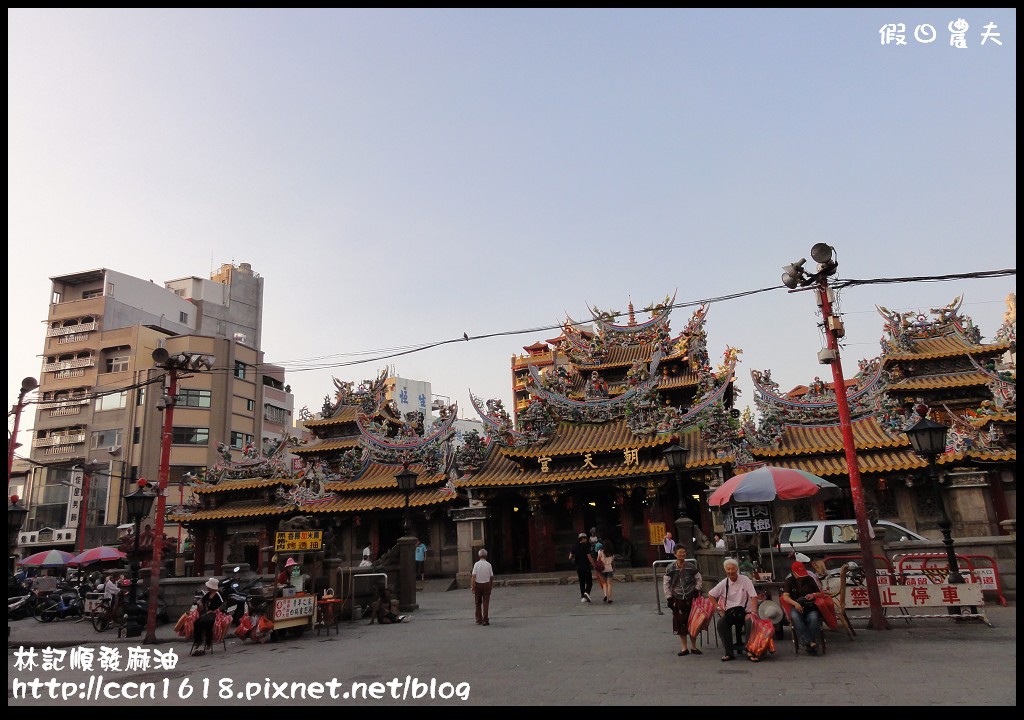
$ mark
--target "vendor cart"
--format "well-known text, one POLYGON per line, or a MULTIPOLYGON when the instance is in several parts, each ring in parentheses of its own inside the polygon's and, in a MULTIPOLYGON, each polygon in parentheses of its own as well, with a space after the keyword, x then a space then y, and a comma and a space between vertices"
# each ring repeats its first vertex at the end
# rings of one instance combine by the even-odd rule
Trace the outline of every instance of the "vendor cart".
MULTIPOLYGON (((299 635, 315 626, 317 609, 317 599, 312 586, 306 587, 308 576, 299 576, 282 585, 280 573, 275 578, 270 618, 273 624, 272 636, 275 640, 280 639, 286 634, 299 635)), ((304 555, 311 552, 322 552, 322 531, 305 531, 278 532, 275 541, 276 557, 279 570, 286 569, 288 565, 286 558, 291 555, 304 555)), ((296 572, 300 568, 296 564, 296 572)))

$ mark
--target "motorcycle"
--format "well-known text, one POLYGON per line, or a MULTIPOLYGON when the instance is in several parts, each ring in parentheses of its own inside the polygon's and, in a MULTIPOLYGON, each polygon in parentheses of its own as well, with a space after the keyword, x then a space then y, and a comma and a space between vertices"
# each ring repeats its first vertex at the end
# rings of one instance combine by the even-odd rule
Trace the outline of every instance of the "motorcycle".
POLYGON ((34 607, 29 600, 33 597, 30 593, 25 595, 17 596, 9 598, 8 603, 8 620, 18 620, 32 615, 34 607))
POLYGON ((38 600, 34 610, 34 616, 37 621, 46 623, 58 619, 63 619, 71 617, 80 618, 84 613, 84 602, 76 588, 61 587, 38 600))

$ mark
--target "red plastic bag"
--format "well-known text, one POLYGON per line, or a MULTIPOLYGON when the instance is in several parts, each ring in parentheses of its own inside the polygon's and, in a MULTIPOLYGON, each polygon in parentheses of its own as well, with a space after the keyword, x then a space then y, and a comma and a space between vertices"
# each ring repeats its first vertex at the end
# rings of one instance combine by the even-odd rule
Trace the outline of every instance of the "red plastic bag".
POLYGON ((824 592, 814 593, 814 601, 821 615, 823 621, 828 628, 832 630, 836 629, 838 624, 835 604, 833 598, 824 592))
POLYGON ((244 641, 249 635, 254 628, 254 624, 250 616, 247 614, 243 616, 234 632, 235 636, 244 641))
POLYGON ((193 609, 191 612, 185 613, 180 617, 176 624, 174 629, 175 633, 184 639, 189 640, 193 638, 194 632, 194 625, 198 617, 198 610, 193 609))
POLYGON ((751 616, 751 624, 750 635, 745 649, 751 654, 759 658, 766 652, 775 652, 774 636, 775 632, 775 628, 771 620, 765 618, 761 618, 755 614, 751 616))
POLYGON ((229 627, 232 621, 232 616, 217 610, 213 628, 213 642, 222 642, 226 636, 229 627))
POLYGON ((695 597, 692 602, 690 614, 688 620, 688 632, 690 636, 694 637, 705 630, 709 626, 715 610, 715 602, 709 597, 703 596, 695 597))

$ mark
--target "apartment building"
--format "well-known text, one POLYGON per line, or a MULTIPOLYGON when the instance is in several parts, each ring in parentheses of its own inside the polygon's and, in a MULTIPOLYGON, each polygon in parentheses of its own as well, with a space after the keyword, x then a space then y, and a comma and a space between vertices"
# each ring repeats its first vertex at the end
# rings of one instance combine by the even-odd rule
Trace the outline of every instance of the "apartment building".
MULTIPOLYGON (((116 542, 118 524, 126 522, 121 499, 140 478, 158 482, 164 408, 173 405, 173 427, 167 499, 168 509, 187 503, 187 479, 220 460, 226 451, 257 447, 264 435, 279 436, 264 429, 264 371, 259 343, 262 320, 262 278, 246 264, 223 266, 208 279, 192 277, 159 284, 104 268, 53 277, 39 380, 25 493, 28 516, 19 537, 21 555, 52 547, 68 550, 116 542), (153 361, 153 351, 161 347, 172 353, 204 354, 215 358, 212 369, 179 374, 176 398, 166 398, 167 371, 153 361)), ((290 416, 294 401, 283 385, 283 369, 272 368, 273 405, 290 416)), ((184 542, 183 532, 170 525, 164 531, 184 542)))

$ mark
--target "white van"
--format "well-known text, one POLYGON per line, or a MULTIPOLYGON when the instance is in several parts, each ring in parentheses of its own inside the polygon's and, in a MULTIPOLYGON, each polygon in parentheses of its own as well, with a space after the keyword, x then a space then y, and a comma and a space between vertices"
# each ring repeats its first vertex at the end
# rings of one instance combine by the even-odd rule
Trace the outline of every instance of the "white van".
MULTIPOLYGON (((778 546, 780 552, 801 552, 813 558, 828 555, 846 555, 860 552, 858 525, 856 519, 841 519, 839 520, 805 521, 784 524, 780 528, 778 546)), ((880 538, 883 544, 888 545, 899 542, 920 541, 929 542, 928 538, 890 521, 881 520, 874 523, 873 528, 876 533, 884 530, 884 535, 880 538)))

